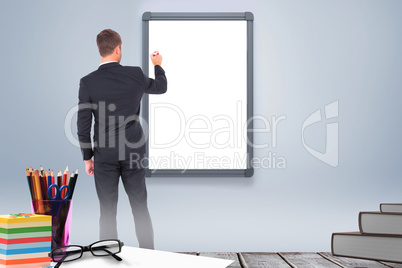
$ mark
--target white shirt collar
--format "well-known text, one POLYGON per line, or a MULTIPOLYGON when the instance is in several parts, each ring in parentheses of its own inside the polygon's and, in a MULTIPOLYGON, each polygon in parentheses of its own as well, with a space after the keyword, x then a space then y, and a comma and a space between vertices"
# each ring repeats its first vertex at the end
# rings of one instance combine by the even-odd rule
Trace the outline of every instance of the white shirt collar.
POLYGON ((106 61, 108 62, 104 62, 98 65, 100 66, 104 64, 110 63, 113 62, 118 62, 116 61, 106 61))

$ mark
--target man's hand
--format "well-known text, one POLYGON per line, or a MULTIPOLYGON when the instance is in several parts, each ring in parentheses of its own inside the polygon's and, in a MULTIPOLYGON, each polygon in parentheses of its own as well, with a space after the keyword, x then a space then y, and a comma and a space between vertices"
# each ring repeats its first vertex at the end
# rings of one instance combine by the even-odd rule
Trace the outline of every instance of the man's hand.
POLYGON ((85 169, 88 175, 93 175, 94 173, 94 163, 92 159, 88 160, 84 160, 85 164, 85 169))
POLYGON ((155 53, 150 54, 150 57, 152 62, 154 66, 157 65, 161 65, 162 61, 162 57, 159 53, 158 51, 153 52, 155 53))

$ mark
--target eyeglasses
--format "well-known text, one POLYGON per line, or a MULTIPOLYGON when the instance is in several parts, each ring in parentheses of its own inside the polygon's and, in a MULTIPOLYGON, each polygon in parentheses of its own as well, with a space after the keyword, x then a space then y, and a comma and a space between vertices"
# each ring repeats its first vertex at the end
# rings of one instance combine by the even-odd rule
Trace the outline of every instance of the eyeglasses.
POLYGON ((48 255, 52 260, 58 263, 53 267, 55 268, 59 267, 63 262, 67 262, 76 260, 82 257, 83 252, 89 251, 95 256, 110 256, 114 257, 118 261, 123 261, 120 257, 115 254, 121 253, 121 247, 125 244, 117 239, 111 239, 109 240, 102 240, 94 243, 88 246, 83 247, 78 245, 71 245, 63 247, 59 247, 52 250, 48 255))

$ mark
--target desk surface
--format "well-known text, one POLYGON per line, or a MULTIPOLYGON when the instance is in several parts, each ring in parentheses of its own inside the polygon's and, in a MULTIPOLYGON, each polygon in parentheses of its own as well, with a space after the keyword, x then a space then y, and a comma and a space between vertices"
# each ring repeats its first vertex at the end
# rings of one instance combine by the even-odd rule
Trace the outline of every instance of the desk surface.
POLYGON ((94 267, 100 268, 113 267, 149 268, 161 267, 168 268, 190 268, 188 267, 197 268, 225 268, 231 264, 234 260, 229 260, 177 253, 155 250, 151 250, 133 247, 123 246, 122 252, 117 255, 124 259, 120 262, 109 256, 99 257, 94 256, 89 252, 85 252, 82 258, 75 261, 63 263, 61 267, 67 268, 94 267))

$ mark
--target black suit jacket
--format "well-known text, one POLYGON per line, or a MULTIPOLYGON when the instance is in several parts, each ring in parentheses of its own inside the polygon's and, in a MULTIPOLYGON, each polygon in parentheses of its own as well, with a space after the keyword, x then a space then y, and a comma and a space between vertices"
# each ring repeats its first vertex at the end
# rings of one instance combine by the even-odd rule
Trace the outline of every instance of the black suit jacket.
POLYGON ((133 160, 137 157, 143 157, 145 152, 145 138, 143 130, 138 120, 140 109, 140 102, 144 93, 155 94, 164 94, 167 90, 167 82, 163 68, 157 64, 155 67, 155 79, 148 78, 142 71, 140 67, 132 66, 123 66, 116 62, 110 62, 102 65, 95 71, 80 79, 79 98, 79 107, 77 119, 78 138, 84 160, 90 160, 94 155, 94 161, 105 162, 111 162, 130 159, 130 153, 133 160), (95 120, 93 141, 94 139, 94 144, 92 145, 90 136, 93 116, 95 120))

